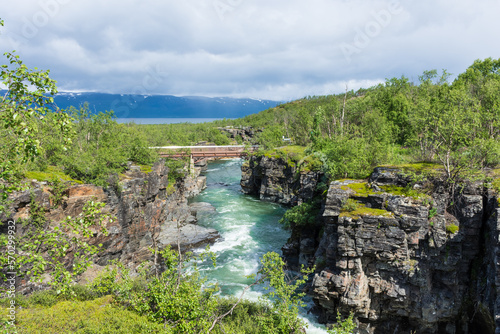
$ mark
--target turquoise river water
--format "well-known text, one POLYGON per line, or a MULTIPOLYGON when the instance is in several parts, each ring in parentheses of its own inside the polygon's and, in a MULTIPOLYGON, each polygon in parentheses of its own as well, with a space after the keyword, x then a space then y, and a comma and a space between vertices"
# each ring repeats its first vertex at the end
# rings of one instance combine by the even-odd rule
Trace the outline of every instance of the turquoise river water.
MULTIPOLYGON (((206 174, 207 180, 207 188, 199 195, 192 199, 192 202, 208 202, 216 208, 216 213, 203 215, 199 219, 198 224, 218 230, 222 238, 210 248, 217 256, 217 264, 215 268, 208 264, 199 267, 203 274, 210 281, 217 281, 221 289, 221 294, 239 296, 245 287, 254 281, 245 277, 258 271, 259 265, 259 258, 265 253, 271 251, 281 253, 281 248, 286 242, 290 234, 278 222, 286 210, 278 204, 260 201, 256 198, 242 193, 240 185, 242 159, 216 161, 209 164, 206 174)), ((308 325, 307 333, 312 334, 326 333, 322 326, 316 323, 314 317, 307 315, 307 310, 313 305, 309 302, 307 307, 301 312, 308 325)), ((247 299, 256 300, 262 295, 262 290, 257 288, 244 294, 247 299)))

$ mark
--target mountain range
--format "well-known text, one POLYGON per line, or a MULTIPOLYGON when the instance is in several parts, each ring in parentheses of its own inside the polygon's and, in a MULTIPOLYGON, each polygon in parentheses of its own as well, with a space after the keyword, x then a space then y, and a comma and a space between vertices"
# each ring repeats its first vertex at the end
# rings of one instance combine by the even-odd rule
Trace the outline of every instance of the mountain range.
POLYGON ((78 107, 83 106, 87 101, 91 112, 96 112, 113 110, 117 118, 237 118, 271 108, 281 103, 280 101, 264 100, 260 100, 245 98, 240 98, 218 97, 213 98, 196 96, 185 96, 181 97, 169 95, 146 95, 114 94, 90 92, 75 93, 61 92, 54 96, 55 104, 61 109, 66 109, 71 106, 78 107))

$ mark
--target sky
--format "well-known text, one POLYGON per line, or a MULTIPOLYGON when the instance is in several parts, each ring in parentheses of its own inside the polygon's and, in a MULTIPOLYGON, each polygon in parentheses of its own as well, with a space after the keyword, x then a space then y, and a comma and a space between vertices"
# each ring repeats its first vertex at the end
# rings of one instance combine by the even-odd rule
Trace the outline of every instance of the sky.
MULTIPOLYGON (((0 18, 6 23, 0 30, 0 53, 15 50, 29 68, 50 69, 51 77, 57 81, 58 90, 75 92, 88 91, 127 94, 161 94, 181 96, 240 97, 286 101, 314 95, 338 94, 347 89, 369 88, 390 78, 405 76, 415 83, 424 70, 445 69, 454 75, 461 73, 477 59, 500 58, 500 0, 369 0, 141 0, 1 0, 0 18)), ((1 63, 7 63, 4 56, 1 63)))

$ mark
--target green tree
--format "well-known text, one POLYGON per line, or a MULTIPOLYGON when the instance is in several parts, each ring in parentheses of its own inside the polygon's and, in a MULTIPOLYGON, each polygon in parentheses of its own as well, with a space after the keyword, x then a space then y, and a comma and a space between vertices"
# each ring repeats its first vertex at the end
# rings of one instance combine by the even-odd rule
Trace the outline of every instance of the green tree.
POLYGON ((374 104, 377 109, 381 111, 392 125, 393 134, 397 143, 401 145, 405 144, 411 136, 412 129, 410 125, 409 112, 411 106, 410 93, 411 85, 407 77, 402 76, 401 78, 386 79, 385 86, 374 93, 378 96, 377 97, 374 104))
MULTIPOLYGON (((4 53, 8 63, 0 65, 0 75, 7 91, 0 99, 0 155, 0 211, 3 220, 10 215, 7 211, 9 194, 22 188, 22 172, 30 161, 34 161, 43 152, 40 129, 47 125, 47 118, 61 136, 60 141, 63 151, 71 142, 73 128, 70 116, 53 105, 53 95, 57 93, 55 81, 49 77, 49 71, 31 70, 13 53, 4 53)), ((59 287, 64 293, 74 276, 82 272, 88 265, 97 248, 88 244, 88 239, 91 235, 91 228, 97 225, 101 226, 106 216, 101 214, 103 204, 91 201, 85 205, 83 214, 75 218, 68 217, 58 225, 51 224, 45 220, 43 210, 33 200, 30 209, 30 221, 17 231, 9 229, 8 233, 0 235, 0 266, 4 268, 8 267, 20 275, 25 274, 28 280, 39 280, 43 274, 50 273, 53 279, 50 283, 59 287), (73 252, 69 268, 65 257, 70 248, 73 252), (8 252, 14 245, 18 251, 13 255, 8 252)), ((4 22, 0 20, 0 27, 4 22)))
POLYGON ((305 294, 304 292, 297 292, 301 286, 307 281, 307 275, 313 272, 315 268, 301 270, 302 277, 298 279, 292 280, 287 279, 285 269, 285 264, 279 255, 274 252, 270 252, 263 255, 261 262, 262 266, 258 273, 263 276, 264 280, 270 285, 266 288, 269 292, 264 295, 272 301, 273 308, 273 312, 271 316, 262 319, 264 331, 263 334, 290 334, 299 332, 307 326, 298 316, 299 307, 305 306, 302 300, 305 294))
MULTIPOLYGON (((128 295, 119 296, 122 302, 130 303, 131 308, 140 313, 148 316, 151 320, 162 323, 173 333, 206 333, 210 327, 215 316, 217 305, 215 294, 218 290, 217 285, 203 285, 207 282, 200 277, 198 270, 194 269, 188 274, 185 267, 189 260, 198 260, 198 258, 193 258, 189 255, 183 260, 180 255, 169 248, 165 248, 157 253, 161 258, 165 269, 160 274, 157 270, 155 275, 149 279, 145 291, 134 291, 130 290, 128 295)), ((148 275, 148 271, 143 271, 144 278, 148 275)))
POLYGON ((411 124, 414 131, 412 138, 407 142, 418 150, 418 160, 429 161, 433 161, 435 153, 433 149, 433 134, 431 129, 433 124, 428 121, 432 118, 434 103, 438 98, 441 85, 436 84, 432 81, 437 77, 437 70, 432 70, 430 71, 424 71, 423 75, 419 77, 420 84, 416 92, 413 97, 413 108, 411 108, 410 114, 411 124))
POLYGON ((340 314, 341 313, 337 311, 337 321, 333 326, 332 328, 328 330, 328 334, 352 334, 356 326, 353 319, 353 314, 351 313, 346 319, 342 320, 342 318, 340 314))
MULTIPOLYGON (((74 283, 74 279, 88 268, 92 262, 92 258, 98 251, 100 246, 92 245, 90 241, 96 229, 107 236, 107 231, 104 226, 106 221, 112 221, 111 215, 102 213, 103 203, 92 201, 86 203, 81 214, 75 217, 67 217, 60 223, 52 222, 46 219, 43 210, 32 200, 30 211, 30 219, 23 223, 23 232, 16 236, 14 244, 17 250, 16 257, 9 257, 5 251, 0 258, 0 264, 13 266, 18 276, 23 278, 30 282, 41 282, 45 273, 50 275, 49 285, 53 286, 59 294, 67 296, 72 293, 71 287, 74 283)), ((7 249, 13 240, 3 234, 0 238, 0 249, 7 249)))
POLYGON ((356 136, 340 136, 332 139, 323 150, 327 160, 327 172, 332 179, 339 178, 348 178, 346 177, 357 178, 359 177, 364 178, 369 174, 371 168, 370 157, 366 154, 368 151, 368 143, 364 138, 356 136))
POLYGON ((487 129, 489 137, 493 139, 499 139, 500 131, 500 59, 495 60, 491 58, 483 60, 477 60, 463 73, 459 75, 457 79, 453 84, 455 86, 464 86, 480 104, 481 122, 483 126, 487 129))
POLYGON ((261 145, 265 148, 273 148, 278 147, 283 145, 283 141, 282 138, 284 134, 283 130, 278 126, 268 126, 258 135, 258 139, 261 145))
POLYGON ((89 112, 87 104, 78 109, 71 107, 70 112, 75 122, 76 135, 73 140, 74 144, 69 150, 62 153, 60 159, 65 168, 65 172, 73 178, 106 187, 110 174, 123 172, 127 167, 127 161, 131 160, 137 163, 152 164, 157 158, 156 152, 148 148, 148 144, 144 135, 135 128, 116 123, 113 111, 101 112, 94 114, 89 112))
MULTIPOLYGON (((44 122, 44 118, 51 108, 55 108, 52 96, 57 93, 55 81, 49 78, 49 72, 36 69, 30 71, 15 53, 4 53, 8 63, 0 66, 0 75, 7 91, 0 99, 0 138, 2 145, 0 145, 0 178, 6 182, 0 182, 0 193, 4 201, 13 190, 19 189, 20 185, 19 181, 24 167, 28 161, 33 161, 40 153, 40 140, 38 136, 39 128, 44 122)), ((70 134, 72 130, 71 123, 69 116, 59 110, 55 109, 56 113, 52 119, 54 124, 59 130, 62 135, 63 145, 69 145, 71 141, 70 134)))

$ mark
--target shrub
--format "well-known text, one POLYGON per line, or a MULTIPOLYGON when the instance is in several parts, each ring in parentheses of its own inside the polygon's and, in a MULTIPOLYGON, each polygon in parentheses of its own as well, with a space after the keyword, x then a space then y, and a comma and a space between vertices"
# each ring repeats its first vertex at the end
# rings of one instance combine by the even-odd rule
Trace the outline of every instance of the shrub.
MULTIPOLYGON (((120 296, 120 300, 130 304, 131 309, 142 315, 147 316, 149 320, 165 324, 170 329, 178 333, 191 333, 206 332, 212 323, 217 305, 217 301, 214 295, 218 290, 217 286, 204 285, 205 281, 201 278, 196 270, 191 274, 184 273, 183 269, 186 264, 178 255, 168 247, 158 253, 162 258, 166 270, 154 276, 147 281, 147 286, 145 290, 137 291, 127 290, 120 296)), ((143 275, 148 275, 144 270, 143 275)))
POLYGON ((454 224, 449 224, 451 225, 447 225, 446 228, 447 233, 452 234, 454 234, 458 232, 459 230, 459 226, 458 226, 454 224))
POLYGON ((337 310, 337 320, 336 324, 334 324, 332 328, 328 330, 328 334, 352 334, 354 329, 356 328, 356 326, 353 320, 353 313, 352 313, 345 319, 343 321, 339 311, 337 310))
POLYGON ((343 204, 342 208, 341 206, 341 211, 344 212, 349 212, 357 210, 359 206, 359 203, 355 200, 351 198, 348 198, 343 204))
POLYGON ((52 192, 51 199, 53 206, 57 208, 62 202, 62 199, 63 195, 67 188, 66 184, 59 179, 58 177, 54 176, 51 178, 52 188, 52 192))
POLYGON ((435 207, 432 208, 429 210, 428 219, 432 219, 437 213, 437 208, 433 208, 435 207))
POLYGON ((90 301, 64 301, 47 308, 23 309, 18 311, 18 322, 16 328, 18 333, 42 334, 49 333, 80 333, 78 334, 91 333, 111 334, 114 333, 132 334, 153 333, 170 333, 163 329, 163 325, 149 321, 146 316, 141 316, 112 304, 112 297, 108 296, 90 301))
POLYGON ((304 226, 313 225, 316 223, 320 208, 319 204, 312 202, 307 202, 294 207, 286 211, 284 216, 278 221, 286 227, 295 226, 304 226))
POLYGON ((166 159, 165 162, 165 166, 167 166, 169 170, 168 175, 168 179, 169 183, 174 183, 179 179, 185 177, 186 174, 185 169, 186 166, 189 162, 184 159, 166 159))

